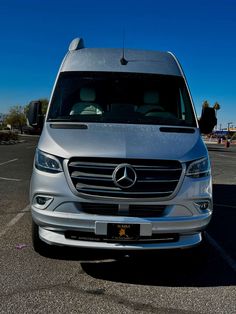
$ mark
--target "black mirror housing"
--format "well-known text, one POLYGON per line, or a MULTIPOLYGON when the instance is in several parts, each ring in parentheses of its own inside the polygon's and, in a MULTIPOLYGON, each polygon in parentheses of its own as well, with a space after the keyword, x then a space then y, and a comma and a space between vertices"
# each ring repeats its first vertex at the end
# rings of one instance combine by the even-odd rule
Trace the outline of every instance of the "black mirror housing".
POLYGON ((27 114, 27 118, 30 126, 37 127, 42 128, 43 124, 42 107, 42 103, 39 101, 31 101, 29 105, 29 109, 27 114))

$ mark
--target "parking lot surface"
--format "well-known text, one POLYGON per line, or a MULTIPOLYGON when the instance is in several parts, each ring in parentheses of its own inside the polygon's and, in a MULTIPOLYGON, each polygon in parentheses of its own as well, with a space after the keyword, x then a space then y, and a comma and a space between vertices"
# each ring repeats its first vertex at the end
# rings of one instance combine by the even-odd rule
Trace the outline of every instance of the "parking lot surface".
POLYGON ((53 251, 47 256, 41 256, 33 251, 31 240, 31 217, 28 204, 28 191, 34 153, 38 138, 29 136, 23 138, 25 142, 14 145, 1 145, 0 150, 0 216, 1 220, 0 231, 0 313, 175 313, 236 313, 236 252, 235 248, 236 230, 236 172, 235 168, 236 158, 236 145, 226 149, 223 145, 208 145, 209 152, 212 164, 214 191, 214 215, 207 232, 207 246, 203 249, 190 250, 174 252, 161 252, 144 254, 138 253, 129 256, 115 255, 109 252, 79 250, 75 249, 60 249, 53 251))

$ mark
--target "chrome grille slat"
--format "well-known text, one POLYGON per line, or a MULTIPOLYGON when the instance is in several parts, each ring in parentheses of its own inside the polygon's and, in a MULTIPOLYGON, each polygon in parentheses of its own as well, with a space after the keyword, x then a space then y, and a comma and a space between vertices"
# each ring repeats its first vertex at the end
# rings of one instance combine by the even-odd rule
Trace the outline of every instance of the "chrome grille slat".
POLYGON ((97 174, 85 172, 73 171, 72 174, 73 176, 78 177, 97 177, 110 178, 110 179, 112 178, 111 175, 97 174))
POLYGON ((85 188, 81 189, 77 189, 78 191, 83 192, 101 192, 109 194, 114 193, 121 193, 125 195, 131 195, 131 196, 135 194, 148 195, 152 194, 151 195, 169 194, 173 193, 173 189, 172 191, 158 192, 132 192, 118 191, 114 189, 114 190, 97 189, 92 189, 85 188))
POLYGON ((177 161, 155 160, 108 158, 74 157, 69 161, 68 166, 70 176, 73 184, 79 193, 95 196, 110 197, 132 198, 165 197, 172 195, 176 189, 182 173, 182 167, 181 163, 177 161), (113 180, 113 173, 117 166, 122 164, 128 164, 132 166, 137 176, 137 180, 133 187, 126 188, 117 187, 113 180))
POLYGON ((110 164, 96 163, 96 164, 89 162, 82 162, 80 163, 76 162, 72 162, 70 165, 73 167, 82 167, 99 168, 97 167, 107 168, 112 169, 110 168, 116 167, 116 164, 110 164))
POLYGON ((104 190, 104 191, 108 190, 107 191, 111 190, 109 191, 116 191, 120 192, 120 189, 119 188, 114 186, 115 187, 109 187, 109 190, 106 189, 108 188, 105 186, 88 185, 81 183, 77 183, 76 186, 77 190, 83 190, 81 189, 85 190, 85 189, 93 191, 97 190, 98 191, 104 190))
POLYGON ((94 177, 88 177, 84 176, 86 177, 76 176, 71 176, 71 178, 81 180, 93 180, 94 182, 99 181, 97 182, 101 181, 106 182, 111 182, 111 179, 104 178, 94 177))
POLYGON ((183 169, 181 168, 172 169, 168 168, 160 168, 162 167, 158 168, 149 166, 151 167, 146 166, 148 167, 142 167, 133 165, 135 166, 133 166, 138 172, 138 170, 143 171, 166 171, 164 172, 169 171, 180 171, 183 169))
MULTIPOLYGON (((156 180, 148 179, 149 184, 150 183, 164 183, 167 182, 165 183, 170 182, 178 182, 178 180, 156 180)), ((145 183, 147 180, 138 180, 139 183, 145 183)))

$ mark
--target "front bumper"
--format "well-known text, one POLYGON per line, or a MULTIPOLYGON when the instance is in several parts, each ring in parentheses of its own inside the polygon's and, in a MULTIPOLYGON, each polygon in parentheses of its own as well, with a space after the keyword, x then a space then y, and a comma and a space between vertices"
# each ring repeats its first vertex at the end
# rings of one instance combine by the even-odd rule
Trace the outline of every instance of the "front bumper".
POLYGON ((64 234, 60 232, 51 231, 40 227, 39 232, 40 239, 50 245, 67 246, 83 248, 101 249, 124 250, 145 250, 168 249, 180 249, 189 248, 199 244, 202 239, 202 235, 200 232, 193 234, 180 236, 178 242, 160 243, 126 243, 118 242, 114 243, 102 242, 82 241, 78 241, 65 238, 64 234))
POLYGON ((43 212, 35 208, 33 211, 33 219, 39 227, 39 235, 41 240, 51 245, 58 245, 79 247, 88 248, 106 249, 127 250, 142 250, 185 248, 196 245, 201 242, 201 231, 205 229, 211 218, 211 212, 209 211, 196 217, 175 217, 145 218, 101 216, 97 215, 78 214, 54 212, 43 212), (146 243, 140 239, 134 242, 117 241, 114 243, 105 240, 99 241, 88 241, 84 240, 70 239, 65 236, 66 231, 76 231, 95 236, 100 236, 106 238, 107 228, 107 223, 128 224, 139 224, 141 228, 141 234, 146 237, 146 243), (176 241, 166 241, 162 242, 152 238, 156 235, 164 235, 166 234, 178 234, 176 241))
POLYGON ((185 177, 181 186, 177 194, 171 199, 162 200, 160 199, 143 200, 131 199, 104 199, 93 197, 83 198, 76 195, 71 190, 63 173, 55 174, 48 174, 34 169, 31 182, 31 203, 32 217, 34 221, 39 227, 39 235, 41 240, 51 245, 70 246, 88 248, 122 250, 143 250, 164 249, 187 248, 196 245, 201 242, 201 232, 206 228, 210 221, 212 214, 212 202, 211 177, 196 179, 185 177), (133 217, 122 215, 115 216, 83 213, 80 209, 79 203, 87 202, 119 204, 126 207, 132 204, 144 205, 162 205, 166 208, 162 217, 133 217), (108 223, 127 224, 139 224, 143 236, 146 236, 146 242, 139 240, 131 242, 120 241, 112 242, 106 240, 107 226, 108 223), (100 241, 71 239, 64 236, 67 231, 81 232, 105 237, 100 241), (53 200, 46 209, 40 209, 35 206, 34 199, 38 195, 50 196, 53 200), (155 235, 175 234, 179 235, 175 241, 163 241, 155 240, 155 235), (209 208, 206 210, 201 210, 196 206, 196 202, 205 201, 206 199, 209 203, 209 208))

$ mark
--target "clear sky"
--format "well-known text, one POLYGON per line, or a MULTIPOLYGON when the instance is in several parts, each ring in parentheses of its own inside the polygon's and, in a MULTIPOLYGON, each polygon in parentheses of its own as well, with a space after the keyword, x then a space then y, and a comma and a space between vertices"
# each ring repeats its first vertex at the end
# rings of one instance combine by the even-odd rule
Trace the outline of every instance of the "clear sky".
POLYGON ((42 98, 49 98, 58 68, 71 40, 76 37, 83 37, 87 47, 122 47, 123 28, 125 31, 125 47, 132 48, 159 50, 166 50, 174 52, 182 64, 189 84, 198 115, 201 111, 201 105, 204 100, 208 100, 212 106, 217 101, 221 104, 221 109, 218 113, 218 122, 224 128, 229 121, 236 125, 236 0, 141 0, 83 0, 0 0, 0 112, 6 113, 12 105, 25 105, 32 100, 42 98))

